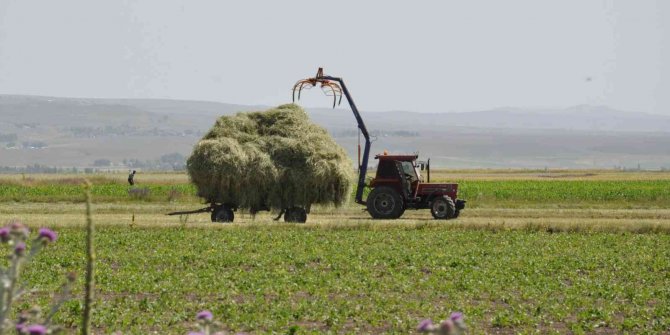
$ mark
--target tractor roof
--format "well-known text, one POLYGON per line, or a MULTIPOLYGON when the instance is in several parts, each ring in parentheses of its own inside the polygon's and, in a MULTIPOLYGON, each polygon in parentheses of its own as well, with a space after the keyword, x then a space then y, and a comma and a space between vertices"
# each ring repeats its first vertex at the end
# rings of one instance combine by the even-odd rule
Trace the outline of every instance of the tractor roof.
POLYGON ((419 156, 415 154, 407 155, 385 155, 381 154, 383 155, 377 155, 376 154, 375 159, 384 160, 405 161, 415 161, 418 157, 419 156))

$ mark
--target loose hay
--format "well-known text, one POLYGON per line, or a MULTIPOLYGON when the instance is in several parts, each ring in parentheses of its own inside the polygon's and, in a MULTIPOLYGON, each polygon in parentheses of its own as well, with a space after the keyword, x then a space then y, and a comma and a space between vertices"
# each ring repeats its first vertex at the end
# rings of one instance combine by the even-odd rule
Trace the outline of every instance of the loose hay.
POLYGON ((234 116, 221 116, 213 127, 195 147, 187 162, 190 178, 197 188, 199 196, 210 202, 235 204, 239 207, 254 210, 265 209, 280 209, 298 206, 308 207, 313 204, 343 205, 348 198, 353 178, 353 165, 347 154, 329 135, 326 130, 310 122, 307 113, 300 107, 294 104, 287 104, 264 112, 240 113, 234 116))

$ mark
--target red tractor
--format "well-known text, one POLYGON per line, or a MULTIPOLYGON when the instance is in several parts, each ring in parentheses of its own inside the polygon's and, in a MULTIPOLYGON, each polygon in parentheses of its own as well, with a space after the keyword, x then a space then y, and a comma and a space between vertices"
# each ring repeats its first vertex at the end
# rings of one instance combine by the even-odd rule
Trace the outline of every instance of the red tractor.
POLYGON ((419 170, 428 169, 427 175, 430 179, 430 164, 417 163, 418 155, 378 155, 374 158, 379 160, 376 176, 369 184, 372 189, 365 202, 369 214, 376 219, 396 219, 402 216, 406 209, 430 209, 431 213, 435 219, 453 219, 458 217, 460 212, 465 206, 465 201, 457 198, 458 184, 443 184, 423 182, 419 170))
POLYGON ((457 199, 458 184, 446 184, 430 183, 430 160, 426 163, 417 162, 418 155, 380 155, 374 156, 379 162, 375 178, 367 185, 366 178, 371 141, 369 134, 360 114, 344 82, 341 78, 323 75, 322 67, 318 69, 317 76, 298 81, 293 88, 293 99, 300 98, 301 89, 314 87, 318 85, 329 95, 333 96, 333 107, 341 102, 343 94, 346 98, 358 123, 359 129, 365 140, 362 161, 360 143, 358 148, 359 158, 359 174, 355 202, 366 206, 369 213, 374 219, 396 219, 402 216, 406 209, 430 209, 434 219, 453 219, 459 216, 460 211, 465 207, 466 200, 457 199), (368 186, 372 189, 365 202, 362 198, 364 189, 368 186), (427 182, 423 182, 419 170, 427 170, 427 182))

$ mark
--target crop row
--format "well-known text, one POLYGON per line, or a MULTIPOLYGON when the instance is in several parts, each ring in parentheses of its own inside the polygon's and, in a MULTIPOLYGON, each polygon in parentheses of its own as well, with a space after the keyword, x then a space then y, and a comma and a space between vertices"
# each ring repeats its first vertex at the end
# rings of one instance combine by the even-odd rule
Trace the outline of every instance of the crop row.
MULTIPOLYGON (((644 181, 627 180, 623 181, 580 181, 570 180, 566 181, 508 180, 501 181, 465 180, 460 182, 459 197, 468 200, 470 204, 483 205, 490 203, 531 203, 560 205, 566 203, 571 204, 583 202, 594 204, 605 202, 628 203, 653 203, 656 207, 670 207, 670 180, 644 181)), ((93 197, 98 201, 130 201, 134 200, 153 201, 179 200, 193 202, 198 200, 195 196, 196 190, 193 185, 184 183, 166 184, 150 184, 145 186, 133 187, 116 183, 94 185, 92 189, 93 197)), ((67 184, 40 184, 34 185, 0 184, 0 201, 23 201, 46 202, 57 201, 78 202, 83 201, 82 186, 67 184)))
POLYGON ((595 202, 604 201, 652 201, 656 202, 665 201, 670 205, 670 181, 665 180, 653 181, 579 181, 575 180, 563 181, 550 180, 546 181, 522 180, 509 180, 505 181, 461 181, 461 196, 466 199, 476 200, 480 199, 484 200, 489 199, 536 202, 591 201, 595 202))

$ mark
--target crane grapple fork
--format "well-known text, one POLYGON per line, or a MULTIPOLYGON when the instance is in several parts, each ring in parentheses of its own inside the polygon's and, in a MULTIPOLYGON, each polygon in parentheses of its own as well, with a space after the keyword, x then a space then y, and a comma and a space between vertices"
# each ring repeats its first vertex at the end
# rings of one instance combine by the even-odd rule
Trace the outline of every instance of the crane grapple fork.
POLYGON ((293 90, 293 101, 300 100, 302 89, 310 89, 319 85, 324 93, 328 96, 333 96, 333 109, 337 105, 341 104, 342 98, 343 93, 342 88, 338 83, 332 80, 325 79, 322 68, 319 68, 315 77, 306 79, 300 80, 294 85, 293 90), (297 94, 297 100, 296 97, 296 92, 297 94))

